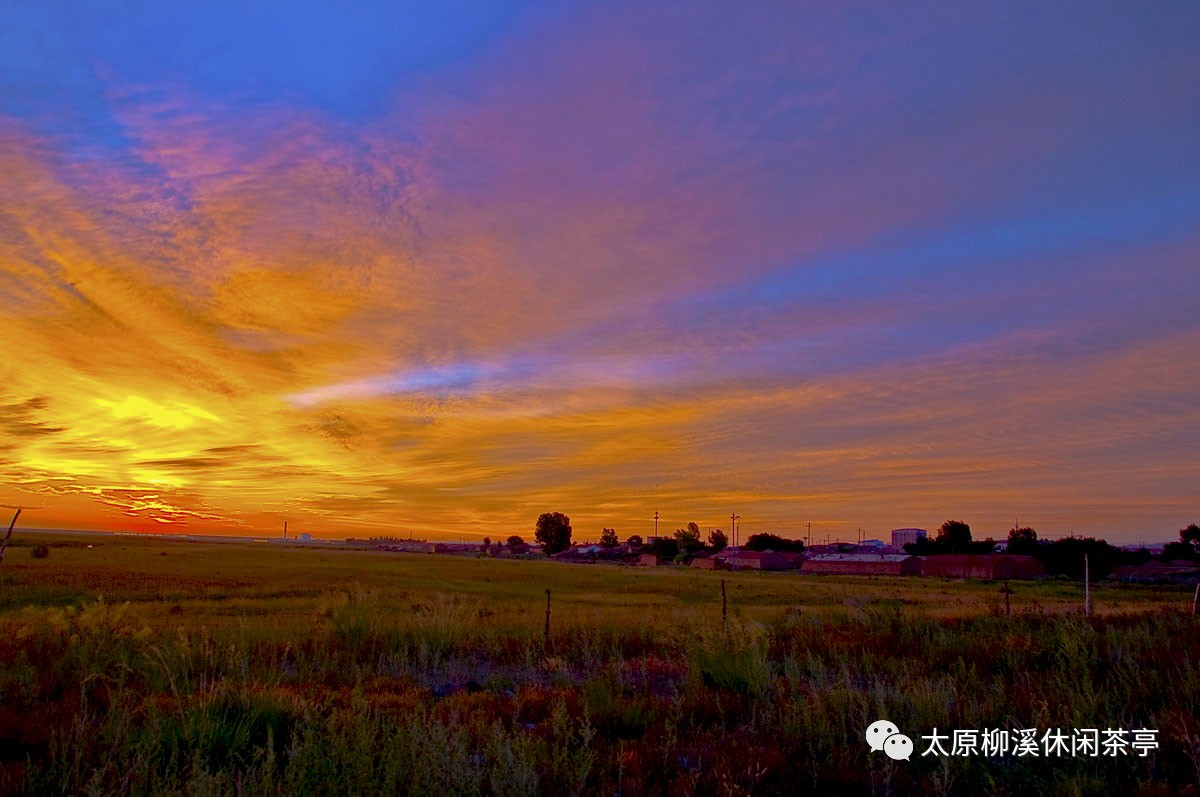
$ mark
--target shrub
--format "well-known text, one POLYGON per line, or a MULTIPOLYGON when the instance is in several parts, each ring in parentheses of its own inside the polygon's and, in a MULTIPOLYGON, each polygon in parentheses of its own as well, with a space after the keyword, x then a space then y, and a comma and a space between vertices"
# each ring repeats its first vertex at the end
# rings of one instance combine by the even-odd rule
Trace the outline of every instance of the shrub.
POLYGON ((36 559, 44 559, 49 557, 49 549, 47 545, 43 544, 39 544, 31 550, 31 556, 36 559))

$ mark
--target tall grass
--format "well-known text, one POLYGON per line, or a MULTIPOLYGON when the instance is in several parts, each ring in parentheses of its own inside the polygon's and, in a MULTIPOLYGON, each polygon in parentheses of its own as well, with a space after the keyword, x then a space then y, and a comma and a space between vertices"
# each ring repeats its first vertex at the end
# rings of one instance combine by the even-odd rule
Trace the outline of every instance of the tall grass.
MULTIPOLYGON (((614 606, 561 591, 548 644, 543 641, 538 598, 498 600, 478 591, 390 589, 369 579, 314 594, 299 621, 256 611, 210 625, 213 613, 165 611, 172 603, 89 600, 73 606, 29 604, 0 614, 0 790, 7 793, 370 794, 710 794, 853 793, 1016 794, 1180 793, 1200 786, 1200 622, 1178 610, 1092 616, 1022 608, 1009 617, 987 609, 972 584, 959 614, 895 598, 893 584, 832 604, 833 581, 818 598, 773 606, 742 606, 786 582, 734 581, 734 609, 727 625, 701 601, 686 607, 623 592, 614 606), (1160 749, 1149 758, 923 758, 922 734, 953 729, 1158 728, 1160 749), (892 720, 917 743, 913 760, 899 763, 869 752, 862 733, 879 717, 892 720)), ((673 574, 665 578, 687 591, 696 585, 673 574)))

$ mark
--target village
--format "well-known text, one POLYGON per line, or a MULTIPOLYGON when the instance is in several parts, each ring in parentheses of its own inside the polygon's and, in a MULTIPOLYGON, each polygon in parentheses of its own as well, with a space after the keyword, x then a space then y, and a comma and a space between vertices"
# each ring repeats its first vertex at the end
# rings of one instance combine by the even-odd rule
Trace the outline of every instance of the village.
POLYGON ((933 539, 925 528, 893 528, 888 542, 877 539, 811 545, 770 534, 751 535, 745 545, 729 545, 720 529, 710 532, 708 545, 700 541, 700 529, 694 523, 670 536, 632 536, 619 543, 607 528, 600 542, 567 543, 567 547, 547 553, 547 545, 531 544, 516 534, 500 542, 485 538, 482 542, 433 542, 412 539, 380 538, 346 541, 351 545, 361 545, 388 552, 485 557, 501 559, 543 559, 570 564, 604 564, 641 567, 688 567, 705 570, 786 572, 801 575, 929 577, 1007 581, 1055 577, 1084 578, 1090 563, 1091 579, 1108 578, 1131 582, 1191 584, 1200 583, 1200 567, 1191 544, 1182 540, 1193 526, 1180 532, 1182 542, 1163 545, 1116 547, 1092 538, 1067 538, 1053 542, 1030 539, 1031 529, 1015 529, 1008 540, 971 542, 969 538, 958 545, 938 545, 946 529, 959 521, 948 521, 933 539), (1056 556, 1044 555, 1055 547, 1065 549, 1056 556), (1062 564, 1063 553, 1072 561, 1067 567, 1062 564))

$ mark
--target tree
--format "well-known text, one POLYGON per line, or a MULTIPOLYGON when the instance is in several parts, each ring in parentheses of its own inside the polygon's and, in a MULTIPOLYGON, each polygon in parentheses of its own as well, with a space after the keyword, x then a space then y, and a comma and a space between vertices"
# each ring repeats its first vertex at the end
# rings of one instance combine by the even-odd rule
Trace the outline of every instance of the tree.
POLYGON ((744 546, 749 550, 758 552, 769 550, 777 552, 802 552, 804 548, 803 540, 794 540, 768 533, 758 533, 750 536, 744 546))
POLYGON ((1044 564, 1047 575, 1064 575, 1074 579, 1082 579, 1084 575, 1084 556, 1088 556, 1088 568, 1091 579, 1096 580, 1105 577, 1120 558, 1120 551, 1102 539, 1075 537, 1069 537, 1039 545, 1038 557, 1044 564))
POLYGON ((1163 549, 1161 556, 1161 560, 1166 562, 1178 560, 1183 561, 1193 561, 1196 557, 1196 551, 1190 544, 1180 541, 1167 543, 1163 549))
POLYGON ((1188 544, 1192 547, 1195 553, 1200 553, 1200 526, 1193 523, 1184 528, 1179 531, 1180 542, 1188 544))
POLYGON ((482 541, 484 546, 487 547, 491 547, 491 541, 490 537, 486 536, 485 536, 482 541))
POLYGON ((1200 527, 1195 524, 1191 524, 1179 531, 1179 541, 1170 543, 1165 546, 1161 557, 1163 561, 1180 560, 1195 560, 1200 559, 1200 527))
POLYGON ((1018 528, 1014 526, 1008 533, 1007 552, 1011 554, 1026 555, 1036 555, 1038 548, 1038 539, 1036 531, 1029 527, 1018 528))
POLYGON ((701 537, 701 531, 698 525, 693 522, 688 522, 686 529, 677 529, 674 534, 674 538, 677 543, 680 550, 690 553, 699 550, 703 548, 703 543, 701 537))
POLYGON ((551 555, 567 550, 571 545, 572 530, 569 517, 559 512, 541 514, 536 522, 535 539, 542 545, 544 553, 551 555))
POLYGON ((639 548, 643 546, 644 540, 640 535, 634 534, 627 538, 626 543, 630 548, 639 548))
POLYGON ((935 540, 937 544, 952 552, 962 551, 969 547, 972 540, 970 525, 960 520, 947 520, 940 526, 935 540))
POLYGON ((720 529, 715 529, 708 535, 708 545, 716 551, 720 551, 727 547, 728 543, 727 535, 720 529))
POLYGON ((615 529, 611 528, 604 528, 601 535, 599 544, 603 547, 611 548, 619 546, 619 540, 615 529))
POLYGON ((524 544, 523 538, 517 535, 512 535, 507 538, 506 544, 510 549, 518 547, 524 544))

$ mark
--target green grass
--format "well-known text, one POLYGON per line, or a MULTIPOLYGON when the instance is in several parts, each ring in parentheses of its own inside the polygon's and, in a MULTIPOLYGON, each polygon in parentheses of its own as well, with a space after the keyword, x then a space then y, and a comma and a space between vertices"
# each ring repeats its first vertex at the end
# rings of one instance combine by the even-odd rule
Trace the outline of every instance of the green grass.
POLYGON ((19 539, 0 568, 0 791, 22 793, 773 794, 777 793, 1172 794, 1200 788, 1200 622, 1190 615, 1190 590, 1094 585, 1095 617, 1082 618, 1082 586, 1068 581, 1014 582, 1008 616, 1000 583, 584 566, 251 544, 191 543, 124 537, 49 538, 49 558, 32 559, 19 539), (1148 759, 922 759, 920 735, 935 728, 1157 727, 1161 749, 1148 759), (868 723, 885 716, 913 735, 918 754, 903 764, 869 752, 862 735, 868 723), (546 589, 552 592, 551 635, 543 640, 546 589), (721 624, 721 579, 729 595, 729 618, 721 624))

